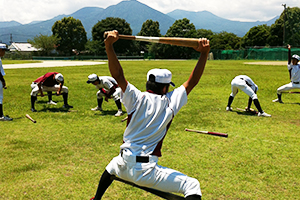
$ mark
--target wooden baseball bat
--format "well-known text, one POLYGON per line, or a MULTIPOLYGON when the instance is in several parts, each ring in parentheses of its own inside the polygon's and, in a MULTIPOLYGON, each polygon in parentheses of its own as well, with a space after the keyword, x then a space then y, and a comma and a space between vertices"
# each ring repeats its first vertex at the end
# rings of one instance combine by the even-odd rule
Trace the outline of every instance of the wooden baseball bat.
POLYGON ((125 118, 120 121, 123 122, 127 120, 128 118, 128 116, 125 117, 125 118))
POLYGON ((207 131, 202 131, 190 129, 187 129, 186 127, 185 131, 195 132, 198 133, 212 135, 214 136, 225 137, 227 138, 228 136, 228 134, 224 133, 213 132, 207 131))
POLYGON ((26 114, 26 117, 34 123, 36 123, 36 120, 32 119, 29 114, 26 114))
POLYGON ((197 48, 199 44, 198 43, 199 39, 193 38, 189 38, 171 37, 159 37, 143 36, 139 36, 123 35, 119 35, 119 39, 129 40, 133 40, 147 42, 158 43, 174 45, 178 46, 189 47, 197 48))
POLYGON ((125 183, 126 184, 128 184, 134 187, 136 187, 140 189, 144 190, 160 197, 165 199, 172 200, 183 200, 186 198, 177 195, 175 194, 170 193, 161 191, 159 190, 154 189, 141 186, 139 186, 133 183, 119 178, 115 176, 113 176, 112 175, 111 180, 114 180, 125 183))

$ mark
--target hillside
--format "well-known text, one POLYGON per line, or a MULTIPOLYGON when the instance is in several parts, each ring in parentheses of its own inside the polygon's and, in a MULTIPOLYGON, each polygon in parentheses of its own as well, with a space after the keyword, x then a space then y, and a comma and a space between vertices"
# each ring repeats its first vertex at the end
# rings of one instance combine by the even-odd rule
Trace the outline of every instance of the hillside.
POLYGON ((251 27, 263 24, 267 24, 269 25, 273 24, 278 17, 266 22, 245 22, 233 21, 221 18, 207 11, 194 12, 178 10, 165 14, 154 9, 138 1, 123 1, 115 5, 110 6, 105 9, 97 7, 85 7, 69 15, 60 15, 45 21, 35 21, 24 25, 14 21, 8 22, 0 22, 0 41, 9 44, 11 34, 14 42, 25 42, 38 34, 51 35, 52 33, 51 29, 56 20, 60 20, 64 17, 71 16, 81 21, 87 33, 88 38, 91 38, 91 31, 93 26, 99 21, 108 17, 117 17, 125 19, 130 25, 135 36, 140 30, 144 22, 149 19, 159 22, 160 26, 161 34, 165 34, 169 28, 174 23, 176 19, 188 18, 196 27, 198 29, 209 29, 215 32, 225 31, 234 33, 240 37, 244 36, 251 27))
POLYGON ((274 23, 278 17, 276 17, 266 22, 259 21, 255 22, 247 22, 233 21, 222 18, 215 15, 207 11, 193 12, 181 10, 176 10, 166 14, 175 19, 179 19, 186 18, 190 20, 190 22, 194 24, 197 29, 206 29, 211 30, 214 32, 219 32, 224 31, 234 33, 238 36, 241 37, 245 35, 252 27, 259 25, 265 24, 270 25, 274 23))

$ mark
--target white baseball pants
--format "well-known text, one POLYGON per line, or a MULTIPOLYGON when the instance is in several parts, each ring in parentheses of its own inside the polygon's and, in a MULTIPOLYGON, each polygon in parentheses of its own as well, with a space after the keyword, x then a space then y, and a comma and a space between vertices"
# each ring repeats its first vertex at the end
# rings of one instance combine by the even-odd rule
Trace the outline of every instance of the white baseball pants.
MULTIPOLYGON (((60 87, 60 85, 56 85, 52 87, 43 86, 41 87, 43 91, 43 92, 58 91, 58 90, 60 87)), ((37 96, 37 95, 39 91, 38 85, 36 83, 32 83, 31 86, 32 90, 30 95, 33 96, 37 96)), ((65 86, 62 87, 62 92, 64 93, 68 93, 68 88, 65 86)))
POLYGON ((138 185, 163 191, 168 192, 182 193, 186 196, 194 195, 198 195, 202 196, 200 185, 197 179, 189 177, 182 173, 172 169, 157 165, 158 160, 158 156, 149 156, 149 163, 142 163, 136 162, 136 156, 131 155, 131 152, 127 150, 123 150, 122 157, 120 153, 117 157, 116 157, 107 165, 106 169, 111 175, 115 175, 123 179, 134 183, 138 185))
MULTIPOLYGON (((114 101, 116 101, 120 99, 121 97, 121 88, 119 87, 118 86, 115 90, 115 91, 112 95, 114 101)), ((104 93, 101 92, 101 90, 99 90, 96 95, 97 95, 97 99, 102 99, 104 96, 104 98, 106 97, 104 93)), ((107 91, 108 94, 109 92, 109 90, 105 90, 107 91)))
POLYGON ((230 96, 235 97, 238 92, 238 88, 239 89, 244 92, 250 97, 254 100, 254 99, 258 99, 256 94, 255 93, 251 88, 251 87, 248 86, 245 81, 239 78, 234 78, 231 83, 231 87, 232 93, 231 92, 230 96))
POLYGON ((279 95, 283 92, 288 91, 292 89, 300 89, 300 84, 296 84, 291 82, 287 84, 282 86, 277 89, 277 94, 279 94, 279 95))

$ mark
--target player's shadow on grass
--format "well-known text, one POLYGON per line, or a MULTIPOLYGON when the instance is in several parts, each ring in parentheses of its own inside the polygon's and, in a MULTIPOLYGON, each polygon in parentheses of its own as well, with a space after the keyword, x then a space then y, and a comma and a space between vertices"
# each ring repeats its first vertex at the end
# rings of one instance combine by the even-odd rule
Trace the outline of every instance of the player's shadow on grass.
MULTIPOLYGON (((69 109, 71 108, 63 108, 62 105, 51 105, 47 104, 48 100, 40 100, 35 103, 37 104, 43 104, 43 108, 42 109, 38 109, 37 107, 37 112, 70 112, 69 109)), ((56 101, 57 104, 60 101, 56 101)))
POLYGON ((295 104, 300 105, 300 103, 283 103, 286 104, 295 104))
POLYGON ((111 115, 115 115, 117 111, 113 110, 114 111, 110 110, 106 110, 108 111, 99 111, 94 114, 97 115, 102 116, 111 115))
POLYGON ((239 115, 243 115, 252 116, 257 116, 257 114, 251 112, 241 111, 233 111, 231 112, 235 112, 239 115))
POLYGON ((41 109, 37 109, 37 112, 71 112, 69 111, 70 109, 71 108, 56 107, 45 107, 45 106, 41 109))

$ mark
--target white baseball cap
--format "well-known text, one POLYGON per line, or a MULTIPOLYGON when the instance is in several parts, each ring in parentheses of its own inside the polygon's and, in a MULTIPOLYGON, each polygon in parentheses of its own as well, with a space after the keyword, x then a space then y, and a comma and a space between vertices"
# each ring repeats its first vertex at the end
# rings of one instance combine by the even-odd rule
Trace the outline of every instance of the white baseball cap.
POLYGON ((158 83, 169 84, 173 86, 174 88, 175 84, 171 81, 172 77, 172 73, 167 69, 152 69, 148 71, 147 76, 147 81, 149 81, 149 79, 150 75, 154 75, 155 79, 154 81, 158 83))
POLYGON ((0 49, 8 50, 6 46, 6 44, 0 43, 0 49))
POLYGON ((292 57, 293 58, 298 60, 299 62, 300 58, 299 55, 294 54, 292 57))
POLYGON ((59 82, 65 81, 64 80, 63 75, 60 73, 59 73, 55 75, 55 79, 59 82))
POLYGON ((93 83, 94 81, 98 80, 98 76, 95 74, 90 74, 88 77, 88 82, 87 80, 88 85, 89 83, 93 83))

